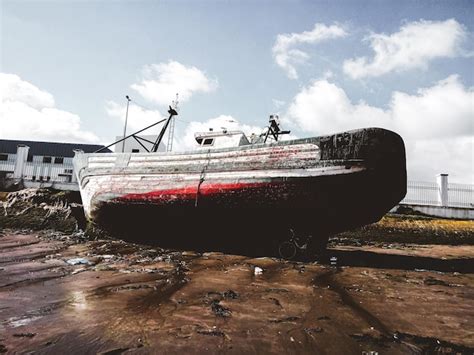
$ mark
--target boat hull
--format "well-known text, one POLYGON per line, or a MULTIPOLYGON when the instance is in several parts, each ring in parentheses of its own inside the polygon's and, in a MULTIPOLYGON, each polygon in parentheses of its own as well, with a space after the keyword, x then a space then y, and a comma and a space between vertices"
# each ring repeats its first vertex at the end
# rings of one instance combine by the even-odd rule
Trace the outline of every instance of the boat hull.
POLYGON ((277 231, 292 228, 325 238, 331 234, 377 221, 404 197, 406 192, 405 150, 402 139, 394 133, 383 129, 373 128, 340 133, 334 135, 274 143, 269 145, 245 146, 239 148, 168 154, 161 153, 143 154, 77 154, 74 161, 86 215, 89 220, 117 233, 158 230, 157 239, 164 242, 164 235, 189 235, 190 230, 214 231, 230 233, 229 226, 236 235, 242 235, 242 230, 262 235, 258 229, 271 230, 272 238, 277 236, 277 231), (186 233, 175 233, 180 230, 186 233))

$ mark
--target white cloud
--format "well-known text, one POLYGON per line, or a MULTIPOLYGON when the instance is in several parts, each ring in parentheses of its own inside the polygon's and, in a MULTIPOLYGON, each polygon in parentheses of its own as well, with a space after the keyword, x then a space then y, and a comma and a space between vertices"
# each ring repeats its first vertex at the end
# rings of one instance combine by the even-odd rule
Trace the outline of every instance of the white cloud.
POLYGON ((391 114, 398 130, 406 135, 416 135, 418 138, 429 139, 440 137, 468 136, 474 134, 474 92, 473 88, 466 89, 460 81, 458 76, 452 75, 429 88, 418 89, 417 95, 410 95, 400 92, 396 92, 392 95, 391 108, 391 114))
POLYGON ((56 108, 54 98, 51 94, 23 80, 19 76, 11 74, 0 73, 0 96, 1 100, 0 113, 0 138, 7 139, 34 140, 40 140, 62 142, 73 142, 96 143, 100 140, 96 135, 91 132, 84 130, 81 126, 81 120, 78 115, 56 108))
POLYGON ((297 124, 302 130, 314 133, 322 134, 363 127, 370 125, 383 125, 389 122, 388 116, 384 110, 370 106, 363 102, 353 105, 343 89, 323 79, 315 81, 308 87, 303 88, 301 92, 296 95, 290 105, 285 118, 285 122, 289 119, 297 124))
POLYGON ((188 100, 196 93, 205 93, 214 91, 218 85, 217 80, 208 78, 204 72, 193 66, 187 66, 175 61, 170 61, 167 63, 151 64, 144 67, 142 78, 139 83, 132 84, 131 88, 136 91, 147 100, 160 105, 170 105, 175 98, 177 92, 179 94, 179 101, 184 102, 188 100))
POLYGON ((436 174, 445 173, 449 173, 449 181, 472 184, 474 183, 474 136, 467 136, 465 137, 457 137, 415 140, 413 139, 406 141, 407 159, 409 178, 416 180, 433 181, 436 174))
POLYGON ((176 143, 174 146, 176 151, 190 150, 194 150, 197 144, 193 135, 198 132, 207 132, 211 127, 215 132, 225 128, 230 131, 233 130, 242 130, 248 137, 253 133, 258 135, 264 131, 262 127, 248 125, 239 123, 239 121, 230 115, 221 115, 203 122, 199 122, 195 121, 191 122, 187 125, 181 138, 175 136, 176 143))
POLYGON ((373 59, 362 57, 346 60, 343 66, 344 72, 354 79, 380 76, 394 71, 398 72, 416 68, 426 68, 433 59, 445 57, 454 57, 462 54, 461 45, 467 34, 463 26, 454 19, 443 21, 421 21, 408 23, 401 27, 399 31, 390 35, 382 34, 372 34, 367 38, 374 53, 373 59))
POLYGON ((421 89, 414 95, 395 91, 387 109, 372 106, 364 102, 352 103, 343 89, 325 80, 316 80, 294 97, 285 117, 285 122, 295 124, 305 131, 314 134, 327 134, 351 129, 376 126, 393 130, 401 134, 407 146, 407 161, 410 179, 432 179, 436 173, 446 172, 468 182, 474 181, 473 166, 474 116, 474 89, 464 87, 457 76, 453 75, 430 87, 421 89))
POLYGON ((308 53, 293 47, 303 44, 314 44, 325 40, 343 37, 347 35, 347 32, 342 27, 337 24, 327 26, 324 24, 316 23, 311 31, 305 31, 301 33, 279 34, 272 49, 274 59, 277 65, 284 69, 287 75, 291 79, 297 79, 298 75, 295 66, 304 63, 309 57, 308 53))
MULTIPOLYGON (((127 133, 129 134, 133 132, 139 130, 156 122, 165 118, 158 110, 148 110, 136 105, 131 102, 129 108, 127 123, 127 133)), ((107 101, 105 109, 108 115, 119 119, 123 122, 125 121, 126 111, 126 105, 121 105, 113 101, 107 101)), ((144 134, 152 134, 145 130, 144 134)), ((156 131, 156 128, 153 129, 156 131)))

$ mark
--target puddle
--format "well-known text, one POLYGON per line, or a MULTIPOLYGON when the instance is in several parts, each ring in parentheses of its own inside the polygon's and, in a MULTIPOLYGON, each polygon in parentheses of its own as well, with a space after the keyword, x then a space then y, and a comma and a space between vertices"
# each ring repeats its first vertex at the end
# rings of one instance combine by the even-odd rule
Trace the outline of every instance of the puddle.
POLYGON ((7 325, 13 328, 15 328, 25 326, 37 320, 43 318, 40 316, 32 316, 32 317, 12 318, 8 319, 6 322, 7 325))

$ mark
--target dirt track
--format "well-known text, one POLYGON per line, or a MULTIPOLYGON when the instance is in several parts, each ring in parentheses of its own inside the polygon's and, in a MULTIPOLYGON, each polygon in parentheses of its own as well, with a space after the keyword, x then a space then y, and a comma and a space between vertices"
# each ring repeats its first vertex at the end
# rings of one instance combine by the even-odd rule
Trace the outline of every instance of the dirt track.
POLYGON ((392 243, 355 246, 353 242, 331 247, 328 256, 337 256, 337 265, 287 262, 272 258, 254 258, 216 253, 173 252, 111 240, 85 241, 81 236, 22 233, 9 230, 0 235, 0 351, 12 352, 67 353, 116 353, 128 352, 189 353, 218 352, 241 353, 299 353, 358 354, 377 350, 380 354, 451 352, 472 353, 474 345, 474 274, 474 249, 472 245, 423 245, 392 243), (90 264, 68 265, 67 260, 84 257, 90 264), (255 273, 255 266, 264 269, 262 274, 255 273))

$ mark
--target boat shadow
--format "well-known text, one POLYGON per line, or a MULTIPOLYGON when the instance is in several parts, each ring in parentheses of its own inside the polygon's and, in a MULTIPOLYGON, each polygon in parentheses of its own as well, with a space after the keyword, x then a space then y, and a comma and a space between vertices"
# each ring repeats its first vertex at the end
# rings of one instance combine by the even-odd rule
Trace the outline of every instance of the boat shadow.
POLYGON ((474 269, 474 258, 459 258, 443 259, 424 256, 411 255, 403 255, 380 253, 371 251, 357 250, 340 250, 331 248, 326 251, 324 256, 321 260, 322 263, 331 265, 335 263, 338 266, 365 267, 385 269, 412 270, 417 270, 421 271, 426 270, 445 272, 472 273, 474 269))
MULTIPOLYGON (((122 235, 121 239, 135 243, 155 246, 177 250, 192 250, 198 252, 218 252, 226 254, 241 255, 251 257, 280 257, 278 253, 278 242, 260 233, 235 234, 229 231, 217 235, 211 234, 204 236, 196 231, 189 232, 184 235, 177 233, 171 233, 172 237, 157 239, 155 234, 145 233, 122 235)), ((321 264, 343 266, 406 270, 430 270, 444 272, 472 273, 474 269, 474 258, 459 258, 443 259, 426 256, 390 254, 363 250, 342 250, 335 248, 328 248, 323 254, 316 257, 302 254, 298 255, 293 261, 311 263, 316 261, 321 264)))

